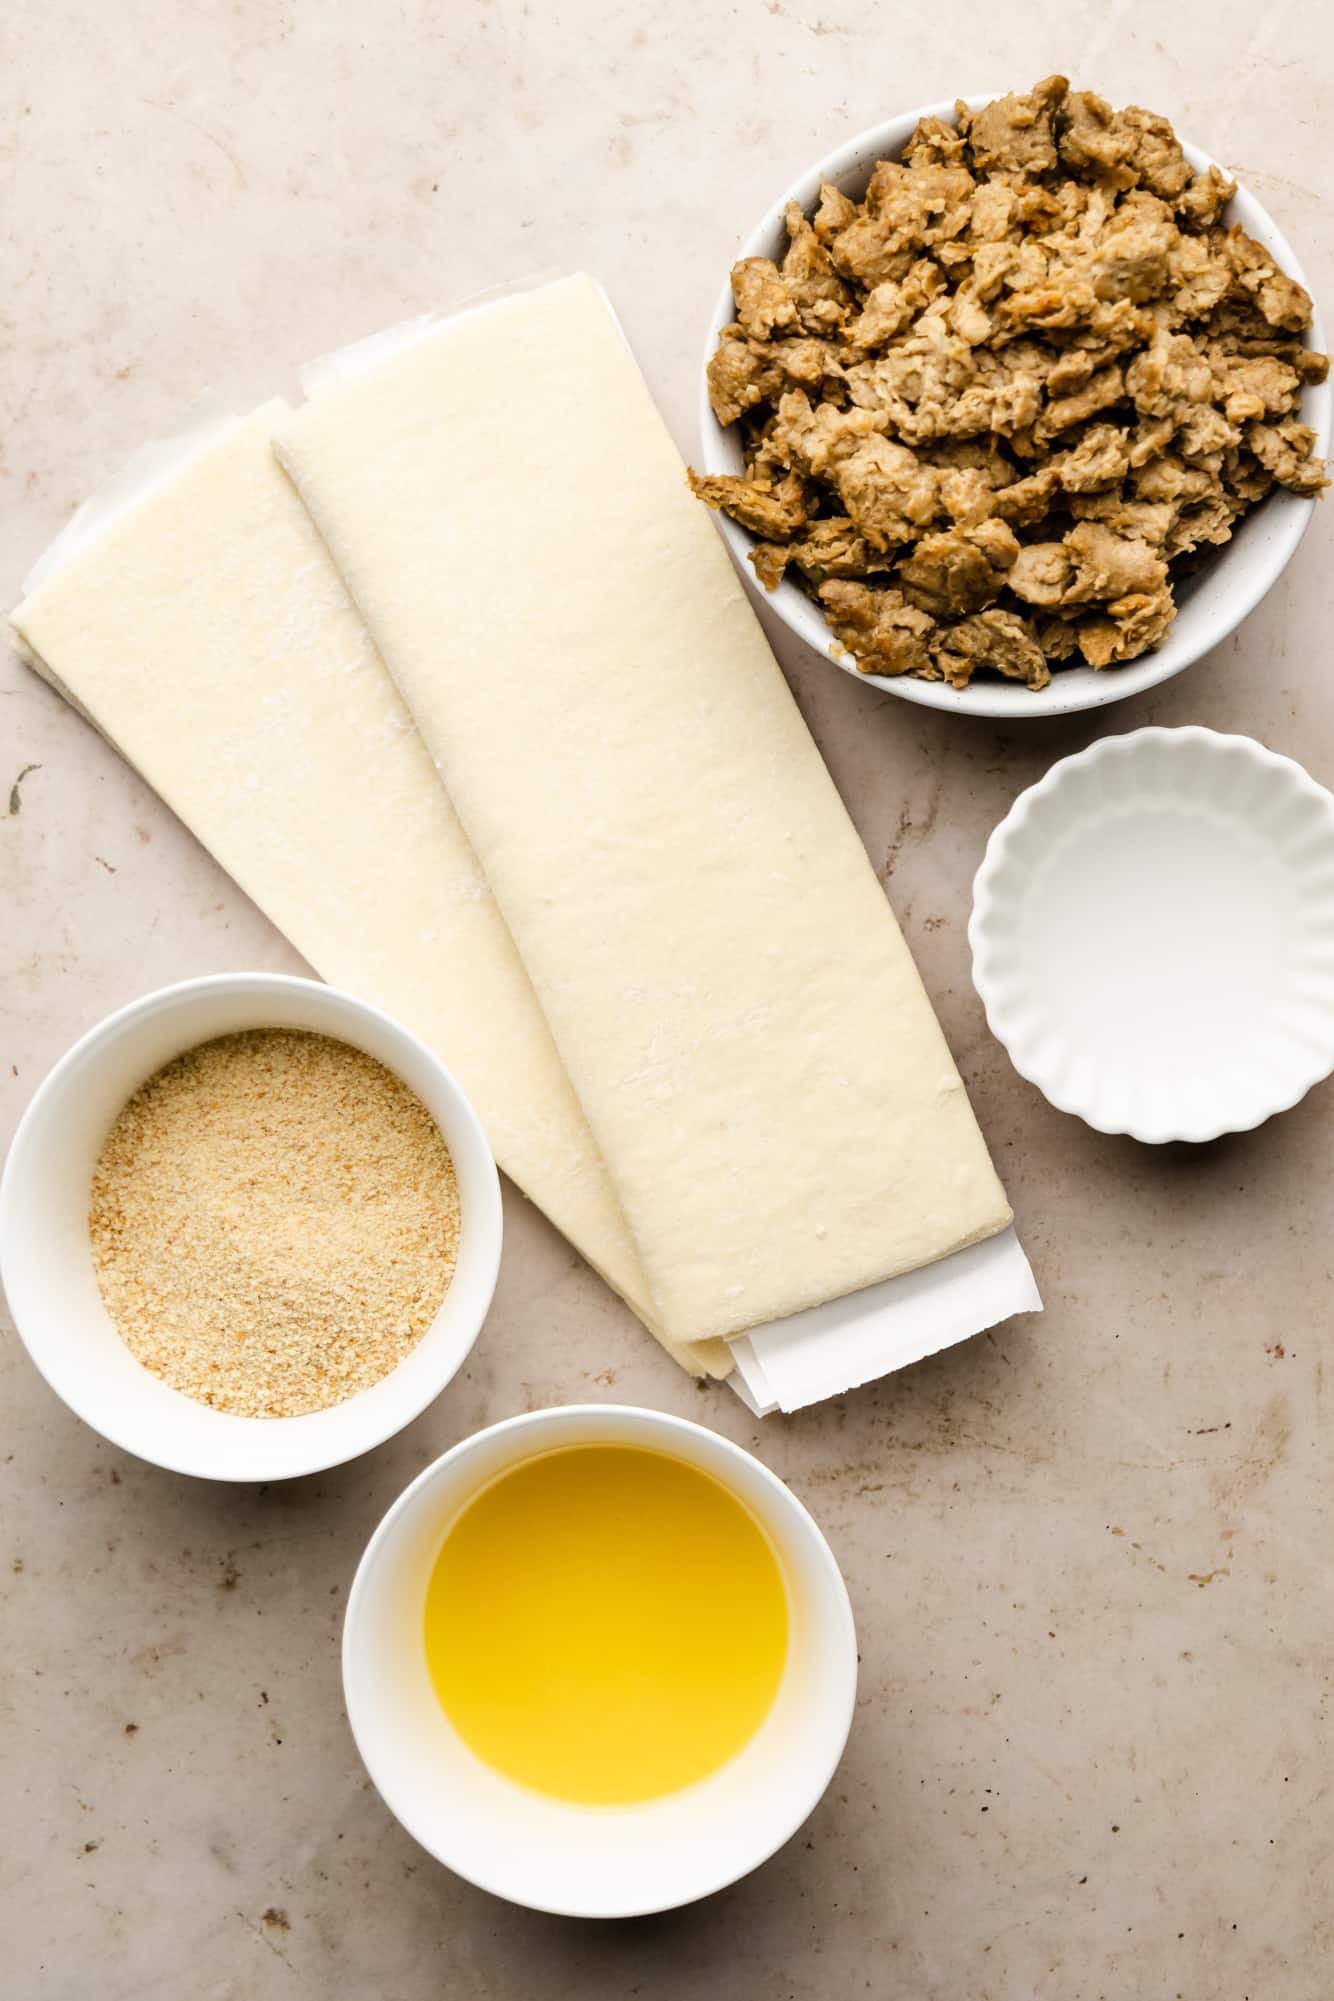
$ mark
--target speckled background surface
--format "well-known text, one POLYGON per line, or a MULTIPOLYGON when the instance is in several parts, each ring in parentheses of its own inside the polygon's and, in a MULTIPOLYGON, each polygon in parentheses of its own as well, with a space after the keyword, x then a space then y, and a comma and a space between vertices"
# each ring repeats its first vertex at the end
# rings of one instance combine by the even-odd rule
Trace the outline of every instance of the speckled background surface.
MULTIPOLYGON (((1254 734, 1334 783, 1329 522, 1321 518, 1273 596, 1225 648, 1166 689, 1092 721, 1003 732, 908 708, 779 641, 782 658, 916 952, 1010 1189, 1050 1310, 831 1406, 757 1426, 728 1393, 686 1383, 541 1219, 507 1190, 507 1250, 497 1304, 466 1376, 407 1433, 357 1466, 274 1491, 221 1491, 157 1473, 104 1445, 53 1400, 3 1325, 5 1992, 17 2001, 241 2001, 241 1997, 677 1997, 726 1990, 733 2001, 821 2001, 866 1993, 912 2001, 1318 2001, 1334 1989, 1328 1388, 1333 1096, 1327 1086, 1269 1129, 1195 1153, 1098 1137, 1049 1109, 990 1041, 967 975, 967 889, 990 826, 1050 760, 1105 729, 1194 720, 1254 734), (702 1418, 759 1451, 814 1508, 845 1566, 863 1637, 861 1706, 843 1771, 806 1830, 757 1877, 694 1911, 623 1926, 576 1926, 508 1909, 441 1872, 396 1826, 362 1775, 342 1716, 336 1641, 358 1552, 382 1511, 419 1466, 484 1421, 577 1396, 640 1400, 702 1418)), ((162 0, 13 0, 0 18, 0 494, 3 603, 79 498, 208 387, 241 402, 287 387, 303 357, 500 282, 585 264, 606 282, 679 442, 690 450, 704 324, 734 244, 776 188, 841 137, 905 105, 1066 69, 1084 84, 1161 109, 1244 176, 1293 239, 1328 311, 1334 302, 1333 31, 1320 3, 977 5, 945 0, 911 14, 858 0, 427 4, 427 0, 247 0, 186 10, 162 0)), ((68 1041, 119 1002, 168 980, 227 967, 298 968, 294 955, 110 750, 0 648, 0 1141, 68 1041), (4 814, 11 779, 29 763, 18 814, 4 814)))

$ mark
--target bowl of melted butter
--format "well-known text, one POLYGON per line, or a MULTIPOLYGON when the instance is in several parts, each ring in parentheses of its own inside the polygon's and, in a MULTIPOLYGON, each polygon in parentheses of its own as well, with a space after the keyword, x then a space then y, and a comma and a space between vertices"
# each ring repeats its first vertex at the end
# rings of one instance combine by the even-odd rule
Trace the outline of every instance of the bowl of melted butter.
POLYGON ((535 1909, 587 1917, 625 1917, 672 1908, 716 1891, 758 1866, 796 1831, 826 1790, 847 1741, 856 1689, 856 1640, 847 1594, 835 1560, 813 1519, 779 1479, 731 1442, 698 1426, 650 1410, 600 1404, 533 1412, 477 1434, 427 1468, 393 1506, 368 1545, 348 1602, 343 1661, 348 1715, 366 1767, 392 1812, 435 1858, 484 1889, 535 1909))

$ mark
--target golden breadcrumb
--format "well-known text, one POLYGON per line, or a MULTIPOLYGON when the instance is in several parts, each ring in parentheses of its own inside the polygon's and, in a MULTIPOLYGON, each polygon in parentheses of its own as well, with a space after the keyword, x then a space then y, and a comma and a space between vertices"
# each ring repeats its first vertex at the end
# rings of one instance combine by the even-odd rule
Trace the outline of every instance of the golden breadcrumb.
POLYGON ((162 1068, 133 1095, 114 1122, 93 1175, 89 1225, 95 1273, 108 1313, 135 1357, 172 1387, 219 1410, 252 1417, 295 1416, 329 1407, 373 1385, 405 1358, 433 1319, 449 1286, 458 1253, 459 1200, 453 1163, 441 1134, 419 1099, 383 1065, 356 1048, 322 1035, 262 1028, 205 1042, 162 1068))

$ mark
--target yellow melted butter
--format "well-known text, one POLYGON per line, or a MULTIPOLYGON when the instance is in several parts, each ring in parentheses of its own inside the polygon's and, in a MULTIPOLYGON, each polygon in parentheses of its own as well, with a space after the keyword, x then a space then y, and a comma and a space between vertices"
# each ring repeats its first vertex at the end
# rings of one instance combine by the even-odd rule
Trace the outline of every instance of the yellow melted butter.
POLYGON ((670 1455, 634 1447, 591 1445, 560 1449, 519 1463, 474 1498, 449 1529, 430 1575, 425 1608, 425 1653, 438 1699, 460 1737, 485 1763, 523 1785, 574 1802, 612 1806, 648 1800, 695 1783, 739 1753, 764 1720, 779 1687, 787 1654, 790 1615, 782 1570, 767 1537, 747 1508, 712 1477, 670 1455))

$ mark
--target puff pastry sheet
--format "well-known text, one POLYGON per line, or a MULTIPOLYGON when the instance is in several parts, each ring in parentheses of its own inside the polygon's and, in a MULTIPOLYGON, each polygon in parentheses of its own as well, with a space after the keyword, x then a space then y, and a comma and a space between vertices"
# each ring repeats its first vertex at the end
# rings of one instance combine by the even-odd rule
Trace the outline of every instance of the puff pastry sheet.
POLYGON ((276 448, 329 547, 430 750, 511 933, 629 1223, 660 1324, 678 1344, 727 1335, 918 1267, 1002 1230, 1010 1213, 952 1060, 892 913, 705 511, 688 493, 682 465, 599 288, 578 276, 447 320, 351 380, 334 381, 277 429, 276 448))
MULTIPOLYGON (((272 432, 291 412, 277 400, 218 433, 74 545, 63 560, 58 546, 12 620, 30 658, 105 733, 322 976, 389 1010, 441 1054, 475 1103, 501 1165, 650 1326, 658 1326, 652 1300, 605 1169, 511 939, 431 761, 318 535, 269 448, 272 432)), ((684 1366, 727 1373, 728 1351, 675 1348, 684 1366)))

